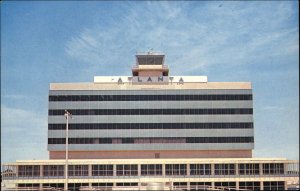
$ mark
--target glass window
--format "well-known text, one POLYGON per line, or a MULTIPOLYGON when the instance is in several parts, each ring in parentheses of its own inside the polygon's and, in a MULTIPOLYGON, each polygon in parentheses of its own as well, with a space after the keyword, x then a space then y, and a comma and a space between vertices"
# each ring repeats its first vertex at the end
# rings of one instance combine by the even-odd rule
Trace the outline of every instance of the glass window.
POLYGON ((113 165, 92 165, 92 176, 113 176, 113 165))
POLYGON ((258 182, 239 182, 239 187, 240 189, 251 190, 256 191, 260 191, 260 182, 256 181, 258 182))
POLYGON ((40 166, 38 165, 19 165, 18 168, 18 176, 21 177, 33 177, 40 176, 40 166))
POLYGON ((69 177, 70 176, 88 176, 88 165, 69 165, 68 170, 69 177))
POLYGON ((162 175, 162 165, 160 164, 142 164, 141 167, 141 175, 144 176, 158 176, 162 175))
POLYGON ((263 163, 263 174, 284 174, 284 164, 282 163, 263 163))
POLYGON ((64 166, 62 165, 44 165, 43 168, 43 176, 64 176, 64 166))
POLYGON ((224 190, 231 189, 235 189, 236 187, 236 183, 234 182, 215 182, 215 187, 224 187, 228 188, 224 190))
POLYGON ((249 164, 241 164, 237 165, 239 166, 239 175, 258 175, 259 173, 259 164, 251 163, 247 163, 249 164))
POLYGON ((179 175, 183 176, 186 175, 186 164, 166 164, 165 169, 166 171, 166 175, 179 175))
POLYGON ((270 181, 272 182, 263 182, 264 188, 264 190, 270 190, 274 191, 277 190, 275 191, 279 190, 277 191, 285 190, 284 186, 284 182, 282 181, 277 181, 279 182, 275 181, 270 181))
POLYGON ((211 164, 190 164, 190 175, 210 175, 211 173, 211 164))
POLYGON ((138 174, 138 166, 136 165, 117 165, 117 176, 137 176, 138 174))
POLYGON ((235 165, 233 164, 215 164, 215 175, 234 175, 235 173, 235 165))

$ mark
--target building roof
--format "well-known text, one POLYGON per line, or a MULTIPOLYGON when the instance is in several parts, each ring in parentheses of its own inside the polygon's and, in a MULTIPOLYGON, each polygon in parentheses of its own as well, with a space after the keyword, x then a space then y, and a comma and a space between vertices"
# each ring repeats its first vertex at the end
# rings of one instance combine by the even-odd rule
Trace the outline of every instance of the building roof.
POLYGON ((122 82, 120 83, 116 82, 118 78, 112 78, 110 82, 100 81, 107 78, 99 78, 95 80, 100 82, 92 83, 50 83, 50 90, 143 90, 147 89, 152 90, 157 90, 188 89, 252 89, 250 82, 185 82, 181 83, 177 82, 170 82, 162 84, 156 83, 140 83, 142 84, 136 83, 134 84, 126 82, 126 77, 121 78, 122 82))
MULTIPOLYGON (((296 160, 288 160, 285 158, 189 158, 185 159, 181 158, 159 158, 157 159, 69 159, 68 162, 70 164, 167 164, 172 163, 170 164, 178 163, 176 164, 185 163, 200 163, 204 164, 217 163, 250 163, 248 162, 255 163, 264 163, 293 162, 300 162, 296 160)), ((21 165, 32 164, 36 165, 53 164, 65 164, 65 160, 64 159, 60 160, 52 159, 54 160, 17 160, 16 162, 10 163, 5 163, 1 165, 17 165, 15 164, 21 165)))

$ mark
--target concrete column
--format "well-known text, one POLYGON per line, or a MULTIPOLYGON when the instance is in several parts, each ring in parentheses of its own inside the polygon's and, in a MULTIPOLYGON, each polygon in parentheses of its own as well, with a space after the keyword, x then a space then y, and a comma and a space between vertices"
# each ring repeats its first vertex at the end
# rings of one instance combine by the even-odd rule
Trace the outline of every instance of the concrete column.
POLYGON ((284 174, 287 174, 288 168, 288 163, 284 163, 284 174))
POLYGON ((187 190, 190 190, 190 182, 187 182, 187 190))
POLYGON ((263 181, 260 181, 260 190, 264 190, 264 188, 263 181))
POLYGON ((88 176, 91 177, 92 175, 92 164, 89 164, 88 167, 88 176))
POLYGON ((166 164, 162 164, 162 176, 165 177, 166 176, 165 165, 166 164))
POLYGON ((239 181, 236 181, 236 190, 239 190, 239 181))
POLYGON ((43 177, 43 165, 40 165, 40 177, 43 177))
POLYGON ((18 173, 19 169, 18 167, 20 166, 16 165, 16 177, 18 177, 18 176, 19 171, 18 173))
POLYGON ((138 164, 138 177, 141 177, 141 164, 138 164))
POLYGON ((284 190, 288 190, 287 181, 286 179, 284 182, 284 190))
POLYGON ((186 164, 187 166, 186 175, 189 176, 190 176, 190 164, 186 164))
POLYGON ((211 182, 212 190, 216 189, 215 188, 215 182, 211 182))
POLYGON ((239 168, 238 163, 236 163, 235 166, 235 175, 239 176, 237 175, 239 175, 239 170, 238 166, 239 168))
POLYGON ((141 188, 141 164, 138 164, 138 178, 139 182, 138 180, 138 187, 140 191, 141 188))
POLYGON ((215 175, 214 168, 215 170, 214 165, 215 164, 211 164, 211 175, 214 176, 215 175))
MULTIPOLYGON (((44 168, 43 170, 43 165, 40 165, 40 177, 43 177, 43 172, 44 168)), ((41 182, 39 185, 39 189, 42 190, 43 186, 43 185, 41 182)))
POLYGON ((263 174, 263 164, 261 163, 259 163, 259 175, 262 176, 263 174))
POLYGON ((169 182, 170 186, 170 190, 173 190, 173 181, 171 181, 169 182))
POLYGON ((116 173, 117 175, 116 170, 117 172, 116 164, 113 164, 113 177, 116 178, 116 173))

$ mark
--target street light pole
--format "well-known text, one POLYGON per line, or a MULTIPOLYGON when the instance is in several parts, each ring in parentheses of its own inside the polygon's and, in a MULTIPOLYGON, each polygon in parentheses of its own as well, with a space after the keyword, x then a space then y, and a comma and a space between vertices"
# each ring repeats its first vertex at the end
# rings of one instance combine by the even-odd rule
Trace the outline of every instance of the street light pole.
POLYGON ((72 118, 72 114, 70 113, 66 110, 65 109, 65 113, 64 115, 66 119, 66 145, 65 143, 66 147, 66 154, 65 158, 66 156, 65 169, 65 181, 64 190, 67 191, 68 191, 68 129, 69 117, 72 118))

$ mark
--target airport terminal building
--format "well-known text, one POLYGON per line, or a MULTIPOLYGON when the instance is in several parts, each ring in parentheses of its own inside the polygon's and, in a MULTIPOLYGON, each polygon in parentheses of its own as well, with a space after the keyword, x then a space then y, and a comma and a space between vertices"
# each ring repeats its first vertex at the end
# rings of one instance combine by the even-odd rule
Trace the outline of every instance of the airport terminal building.
POLYGON ((36 161, 19 161, 2 165, 2 178, 7 185, 23 188, 40 189, 48 187, 55 187, 64 188, 65 181, 66 135, 66 125, 65 110, 72 114, 72 118, 68 122, 68 189, 73 191, 78 190, 216 190, 230 189, 235 190, 286 190, 299 184, 299 161, 293 161, 282 158, 252 158, 252 151, 254 147, 253 98, 251 83, 247 82, 208 82, 207 76, 170 76, 168 67, 165 63, 165 55, 161 53, 148 52, 137 53, 131 76, 95 76, 93 83, 50 83, 49 98, 48 129, 48 140, 49 160, 36 161))

